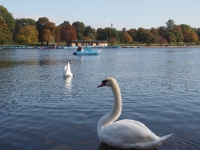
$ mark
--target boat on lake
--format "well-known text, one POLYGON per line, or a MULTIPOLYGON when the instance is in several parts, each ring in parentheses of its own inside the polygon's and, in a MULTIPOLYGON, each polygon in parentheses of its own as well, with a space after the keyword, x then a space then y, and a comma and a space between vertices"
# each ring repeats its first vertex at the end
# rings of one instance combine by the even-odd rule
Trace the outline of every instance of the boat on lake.
POLYGON ((73 55, 99 55, 100 53, 100 51, 98 50, 93 50, 89 47, 85 47, 85 49, 81 48, 83 47, 78 47, 77 51, 74 52, 73 55))

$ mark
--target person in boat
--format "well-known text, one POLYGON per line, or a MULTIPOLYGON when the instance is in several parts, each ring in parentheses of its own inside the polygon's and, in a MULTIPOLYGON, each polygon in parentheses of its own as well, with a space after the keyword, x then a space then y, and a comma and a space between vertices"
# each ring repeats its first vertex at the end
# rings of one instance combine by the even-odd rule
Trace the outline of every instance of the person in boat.
POLYGON ((83 50, 82 46, 78 46, 77 51, 80 52, 78 51, 83 51, 83 50))

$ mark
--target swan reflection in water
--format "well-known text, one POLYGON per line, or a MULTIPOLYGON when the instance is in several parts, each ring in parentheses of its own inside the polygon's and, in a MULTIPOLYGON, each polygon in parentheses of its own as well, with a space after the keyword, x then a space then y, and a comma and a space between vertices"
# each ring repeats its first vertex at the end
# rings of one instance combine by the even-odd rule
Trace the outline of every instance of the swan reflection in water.
POLYGON ((71 83, 72 77, 70 76, 66 77, 64 77, 65 82, 65 86, 67 89, 71 89, 72 85, 71 87, 71 83))

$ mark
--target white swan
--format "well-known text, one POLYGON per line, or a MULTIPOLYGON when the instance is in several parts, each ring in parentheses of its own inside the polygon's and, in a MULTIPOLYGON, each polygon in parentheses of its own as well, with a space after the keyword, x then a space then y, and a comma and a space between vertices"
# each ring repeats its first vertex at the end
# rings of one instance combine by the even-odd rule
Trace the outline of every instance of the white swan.
POLYGON ((63 76, 66 77, 73 77, 73 73, 72 75, 70 67, 69 61, 66 67, 66 64, 64 68, 64 72, 63 76))
POLYGON ((109 113, 101 118, 98 122, 97 127, 97 131, 99 139, 103 142, 111 146, 127 149, 133 148, 136 149, 153 149, 159 146, 163 143, 163 141, 170 137, 172 134, 167 135, 162 137, 160 137, 156 135, 146 127, 143 123, 133 120, 126 119, 117 121, 115 122, 113 121, 117 120, 121 113, 122 109, 122 102, 120 89, 117 82, 114 78, 109 77, 102 81, 102 84, 97 87, 98 88, 103 86, 107 86, 111 87, 114 97, 114 105, 110 113, 109 113))

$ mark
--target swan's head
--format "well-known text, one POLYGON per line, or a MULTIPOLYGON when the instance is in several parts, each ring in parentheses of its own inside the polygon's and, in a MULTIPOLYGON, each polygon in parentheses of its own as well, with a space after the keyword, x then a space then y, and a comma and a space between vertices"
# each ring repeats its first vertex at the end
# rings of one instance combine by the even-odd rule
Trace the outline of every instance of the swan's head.
POLYGON ((113 86, 114 83, 118 83, 117 82, 114 78, 109 77, 105 79, 102 81, 102 82, 97 88, 105 86, 109 86, 109 87, 113 86))

